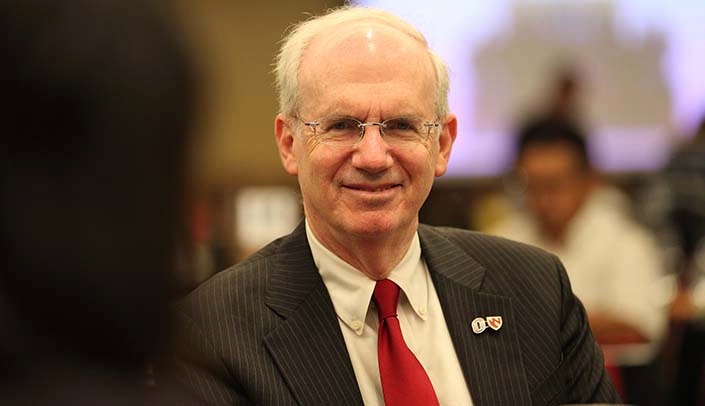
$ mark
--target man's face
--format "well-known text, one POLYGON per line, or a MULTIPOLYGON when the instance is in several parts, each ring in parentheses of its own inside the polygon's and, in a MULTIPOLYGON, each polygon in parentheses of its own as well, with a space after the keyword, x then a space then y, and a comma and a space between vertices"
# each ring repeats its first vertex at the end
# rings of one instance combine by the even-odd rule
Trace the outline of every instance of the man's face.
POLYGON ((317 237, 330 246, 353 237, 376 238, 397 236, 404 238, 415 232, 418 222, 418 212, 429 192, 435 177, 445 172, 455 131, 455 120, 453 116, 437 118, 434 111, 435 91, 435 78, 431 63, 424 49, 405 35, 377 24, 361 23, 318 37, 304 54, 299 76, 301 102, 298 114, 302 120, 311 121, 332 116, 349 116, 364 122, 381 121, 398 116, 412 116, 443 124, 427 142, 418 142, 402 147, 388 145, 376 125, 367 127, 364 138, 354 147, 340 147, 317 142, 312 130, 293 118, 278 116, 275 123, 280 154, 287 172, 298 177, 307 218, 317 237))
POLYGON ((521 155, 517 165, 526 187, 526 203, 527 207, 535 217, 543 233, 547 236, 554 239, 561 239, 567 226, 587 198, 594 185, 594 176, 590 171, 579 164, 578 155, 569 145, 560 143, 547 145, 535 145, 527 147, 521 155))

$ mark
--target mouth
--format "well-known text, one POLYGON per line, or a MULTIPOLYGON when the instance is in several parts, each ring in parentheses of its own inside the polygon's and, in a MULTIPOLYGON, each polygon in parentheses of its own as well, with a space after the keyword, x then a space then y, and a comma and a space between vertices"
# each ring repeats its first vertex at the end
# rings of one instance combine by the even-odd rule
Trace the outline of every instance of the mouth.
POLYGON ((344 184, 343 187, 349 189, 357 191, 372 193, 378 193, 388 191, 402 186, 399 184, 388 184, 378 185, 356 184, 344 184))

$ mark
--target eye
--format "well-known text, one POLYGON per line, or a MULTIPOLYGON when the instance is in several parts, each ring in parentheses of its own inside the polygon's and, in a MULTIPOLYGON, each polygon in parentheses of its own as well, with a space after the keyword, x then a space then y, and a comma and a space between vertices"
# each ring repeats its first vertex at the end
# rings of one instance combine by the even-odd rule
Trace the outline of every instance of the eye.
POLYGON ((403 118, 399 118, 395 119, 392 119, 385 121, 385 129, 389 131, 399 131, 403 132, 408 131, 418 132, 418 127, 412 120, 403 118))
POLYGON ((357 120, 349 118, 341 118, 332 120, 325 125, 324 129, 327 133, 328 131, 339 132, 346 132, 351 131, 355 132, 359 131, 359 126, 360 124, 357 120))

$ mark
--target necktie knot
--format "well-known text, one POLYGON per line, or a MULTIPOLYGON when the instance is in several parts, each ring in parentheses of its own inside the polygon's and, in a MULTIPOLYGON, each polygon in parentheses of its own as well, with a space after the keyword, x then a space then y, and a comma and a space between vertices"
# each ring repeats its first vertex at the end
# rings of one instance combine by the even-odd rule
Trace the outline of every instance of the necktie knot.
POLYGON ((385 279, 377 281, 373 294, 373 299, 378 310, 379 321, 381 321, 389 317, 396 316, 397 314, 397 306, 400 288, 392 281, 388 279, 385 279))

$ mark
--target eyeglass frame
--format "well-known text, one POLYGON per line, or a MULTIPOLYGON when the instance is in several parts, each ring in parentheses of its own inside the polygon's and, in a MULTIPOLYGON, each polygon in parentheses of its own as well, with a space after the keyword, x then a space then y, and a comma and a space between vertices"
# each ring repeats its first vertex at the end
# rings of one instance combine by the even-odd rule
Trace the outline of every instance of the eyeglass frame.
MULTIPOLYGON (((386 128, 386 123, 390 121, 402 119, 417 120, 422 122, 423 127, 428 130, 423 141, 427 141, 430 137, 431 131, 433 129, 437 129, 441 127, 441 123, 437 121, 433 122, 427 121, 419 117, 409 116, 400 116, 387 119, 380 122, 374 121, 364 122, 351 116, 333 116, 337 119, 344 120, 351 120, 357 123, 357 126, 360 131, 358 138, 355 142, 349 145, 351 147, 355 146, 362 141, 365 135, 366 128, 369 126, 378 126, 380 129, 380 136, 385 139, 384 129, 386 128)), ((323 143, 327 143, 324 137, 316 132, 316 128, 321 125, 321 121, 326 119, 329 117, 323 117, 322 119, 311 121, 306 121, 298 115, 294 115, 293 117, 298 119, 305 125, 313 130, 314 136, 319 138, 323 143)))

